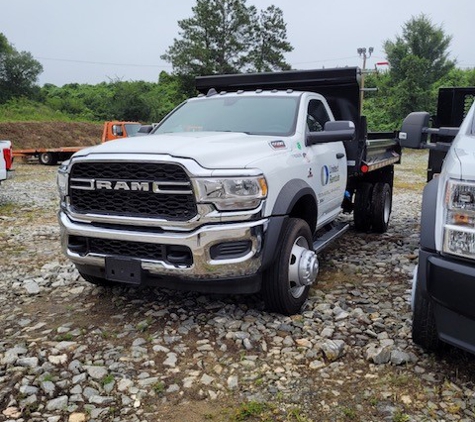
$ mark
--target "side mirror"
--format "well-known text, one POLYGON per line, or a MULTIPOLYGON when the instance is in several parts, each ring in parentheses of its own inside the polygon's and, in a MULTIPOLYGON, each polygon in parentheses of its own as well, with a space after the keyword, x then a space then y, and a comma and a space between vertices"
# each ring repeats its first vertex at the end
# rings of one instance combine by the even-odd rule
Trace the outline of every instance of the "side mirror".
POLYGON ((427 141, 427 130, 429 126, 430 115, 426 112, 412 112, 403 121, 399 135, 400 142, 402 147, 417 149, 423 149, 427 141))
POLYGON ((355 133, 355 124, 351 121, 327 121, 324 126, 324 130, 319 132, 311 132, 307 134, 307 145, 312 145, 322 143, 342 141, 349 141, 354 139, 355 133))
POLYGON ((122 127, 121 125, 113 125, 112 127, 112 131, 113 135, 118 136, 123 136, 123 132, 122 127))

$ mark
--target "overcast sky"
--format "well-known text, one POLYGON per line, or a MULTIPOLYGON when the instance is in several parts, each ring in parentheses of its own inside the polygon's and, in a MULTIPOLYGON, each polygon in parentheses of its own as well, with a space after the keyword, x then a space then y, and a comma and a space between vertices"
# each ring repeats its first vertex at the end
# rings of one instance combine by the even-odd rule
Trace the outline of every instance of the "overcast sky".
MULTIPOLYGON (((0 0, 0 30, 18 51, 29 51, 43 66, 44 70, 39 79, 39 84, 50 83, 60 86, 67 83, 96 83, 118 79, 125 81, 134 80, 157 81, 160 71, 173 71, 170 65, 159 58, 179 35, 178 21, 192 16, 192 7, 196 4, 195 0, 0 0)), ((303 69, 341 66, 362 66, 362 60, 357 53, 357 47, 374 47, 374 52, 368 63, 368 68, 385 59, 382 47, 384 41, 401 34, 402 25, 412 17, 424 13, 437 25, 442 25, 446 33, 452 35, 451 58, 456 59, 460 68, 475 67, 474 29, 475 0, 329 0, 247 0, 247 4, 262 10, 273 4, 282 9, 287 27, 288 40, 295 49, 285 57, 294 69, 303 69)))

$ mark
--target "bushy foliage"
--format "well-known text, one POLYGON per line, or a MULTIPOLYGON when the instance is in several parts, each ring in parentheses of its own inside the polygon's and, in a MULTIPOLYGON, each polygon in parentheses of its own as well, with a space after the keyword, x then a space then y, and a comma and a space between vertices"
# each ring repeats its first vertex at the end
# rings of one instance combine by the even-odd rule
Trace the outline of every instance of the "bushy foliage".
MULTIPOLYGON (((407 114, 413 111, 435 111, 436 101, 436 92, 435 87, 441 79, 448 75, 455 66, 455 62, 450 60, 448 50, 451 40, 451 36, 446 35, 442 27, 432 23, 426 15, 422 14, 417 17, 413 17, 403 25, 402 35, 397 35, 394 41, 390 40, 385 41, 384 47, 390 66, 388 77, 380 79, 378 87, 388 99, 384 109, 387 113, 386 120, 393 122, 395 127, 399 127, 402 120, 407 114)), ((370 105, 376 105, 373 111, 378 114, 378 107, 383 105, 376 100, 370 105)))
POLYGON ((84 84, 69 84, 59 87, 49 84, 45 85, 40 92, 40 101, 49 108, 65 115, 85 120, 96 121, 118 120, 127 121, 154 122, 158 121, 185 98, 184 94, 180 91, 180 84, 176 77, 170 76, 166 72, 162 72, 158 83, 139 81, 118 81, 104 82, 96 85, 84 84))
POLYGON ((65 114, 60 111, 56 111, 45 105, 37 101, 30 100, 25 98, 13 98, 4 104, 0 104, 0 121, 8 122, 27 121, 65 121, 80 120, 75 116, 70 116, 65 114))
POLYGON ((12 44, 10 44, 4 34, 0 33, 0 105, 15 97, 25 97, 32 98, 37 94, 38 88, 36 84, 39 75, 43 70, 42 66, 38 61, 34 59, 31 53, 23 51, 21 52, 17 51, 12 44))

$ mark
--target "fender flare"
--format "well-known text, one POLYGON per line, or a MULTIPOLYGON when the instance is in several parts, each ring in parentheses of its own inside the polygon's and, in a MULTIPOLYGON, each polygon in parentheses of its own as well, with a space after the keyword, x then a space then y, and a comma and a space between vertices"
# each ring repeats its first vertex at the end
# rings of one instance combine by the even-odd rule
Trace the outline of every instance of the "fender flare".
POLYGON ((439 179, 433 179, 424 187, 423 194, 421 215, 420 238, 419 260, 416 271, 413 278, 412 289, 412 304, 414 303, 415 297, 415 291, 418 285, 422 296, 428 300, 430 299, 427 287, 429 282, 430 275, 427 267, 428 259, 436 253, 435 235, 436 225, 437 201, 437 196, 439 184, 439 179))
MULTIPOLYGON (((282 236, 282 228, 295 204, 303 197, 307 195, 311 195, 315 202, 315 207, 318 204, 314 190, 304 181, 299 179, 293 179, 286 183, 281 190, 274 205, 267 229, 263 247, 263 251, 262 270, 266 270, 274 261, 278 251, 282 236)), ((315 219, 317 218, 315 214, 315 219)))
POLYGON ((421 216, 420 241, 420 245, 421 249, 436 251, 435 238, 435 230, 437 207, 437 196, 439 184, 439 179, 437 178, 431 180, 424 188, 423 192, 421 216))
POLYGON ((275 202, 272 212, 272 216, 279 216, 288 215, 299 199, 306 195, 311 195, 315 202, 316 208, 318 203, 316 195, 314 191, 308 183, 300 179, 292 179, 285 184, 281 190, 275 202))

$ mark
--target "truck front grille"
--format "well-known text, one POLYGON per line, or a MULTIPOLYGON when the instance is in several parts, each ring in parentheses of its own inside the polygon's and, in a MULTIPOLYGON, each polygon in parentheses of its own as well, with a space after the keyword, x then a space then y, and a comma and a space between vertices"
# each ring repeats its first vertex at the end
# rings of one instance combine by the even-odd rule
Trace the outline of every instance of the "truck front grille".
POLYGON ((82 256, 90 254, 107 256, 112 257, 137 258, 144 260, 158 261, 162 261, 172 265, 178 265, 191 266, 193 262, 193 256, 191 250, 186 246, 149 243, 121 240, 94 238, 70 235, 68 239, 68 249, 73 252, 82 256))
POLYGON ((70 182, 69 191, 71 208, 73 212, 81 214, 95 214, 144 218, 151 218, 178 221, 187 221, 196 215, 197 209, 190 181, 184 169, 177 164, 158 163, 101 162, 79 163, 73 165, 70 175, 70 182))
POLYGON ((165 245, 146 243, 113 240, 107 239, 108 240, 93 238, 89 239, 89 252, 95 254, 130 257, 135 258, 147 259, 161 261, 165 260, 166 254, 166 250, 165 245))

